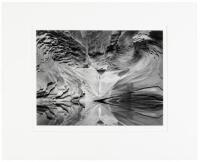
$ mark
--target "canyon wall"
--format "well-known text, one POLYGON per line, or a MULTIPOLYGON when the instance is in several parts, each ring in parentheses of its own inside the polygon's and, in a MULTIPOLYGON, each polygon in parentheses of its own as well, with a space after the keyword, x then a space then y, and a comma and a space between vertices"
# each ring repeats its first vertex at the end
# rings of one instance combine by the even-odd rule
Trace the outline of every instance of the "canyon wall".
POLYGON ((47 30, 39 30, 36 32, 37 64, 37 106, 37 125, 163 125, 163 31, 82 31, 47 30))

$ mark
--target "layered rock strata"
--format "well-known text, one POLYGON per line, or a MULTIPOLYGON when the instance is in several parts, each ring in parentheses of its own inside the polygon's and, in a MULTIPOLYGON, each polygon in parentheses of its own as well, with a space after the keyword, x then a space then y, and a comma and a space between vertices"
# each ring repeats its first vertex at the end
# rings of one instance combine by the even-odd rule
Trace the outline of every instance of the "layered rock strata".
POLYGON ((40 125, 163 125, 163 40, 162 31, 89 31, 39 30, 36 32, 37 44, 37 99, 37 124, 40 125))

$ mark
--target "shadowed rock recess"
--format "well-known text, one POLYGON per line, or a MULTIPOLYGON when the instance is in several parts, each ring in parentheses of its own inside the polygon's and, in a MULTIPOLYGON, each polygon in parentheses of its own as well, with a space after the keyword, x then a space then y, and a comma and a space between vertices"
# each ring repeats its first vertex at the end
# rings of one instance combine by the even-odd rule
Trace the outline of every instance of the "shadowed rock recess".
POLYGON ((163 31, 82 31, 48 30, 36 30, 37 60, 37 125, 163 125, 163 31))

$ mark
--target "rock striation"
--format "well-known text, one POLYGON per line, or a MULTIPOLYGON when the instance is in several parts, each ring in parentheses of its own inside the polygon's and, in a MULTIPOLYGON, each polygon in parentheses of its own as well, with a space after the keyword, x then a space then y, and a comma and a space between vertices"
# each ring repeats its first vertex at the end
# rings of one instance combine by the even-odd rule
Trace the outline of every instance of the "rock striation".
POLYGON ((39 30, 36 32, 37 64, 36 70, 37 72, 37 124, 40 125, 163 125, 163 35, 162 31, 76 31, 54 30, 39 30))

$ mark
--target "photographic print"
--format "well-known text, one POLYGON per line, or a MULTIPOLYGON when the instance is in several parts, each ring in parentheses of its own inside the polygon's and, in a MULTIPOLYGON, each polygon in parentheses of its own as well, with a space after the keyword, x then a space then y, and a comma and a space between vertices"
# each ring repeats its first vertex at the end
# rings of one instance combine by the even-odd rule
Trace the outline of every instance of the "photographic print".
POLYGON ((163 30, 113 30, 111 31, 105 30, 36 30, 36 61, 37 65, 36 69, 37 83, 36 97, 37 97, 36 109, 37 117, 37 125, 60 125, 65 126, 69 125, 76 126, 128 126, 163 125, 163 34, 163 30))

